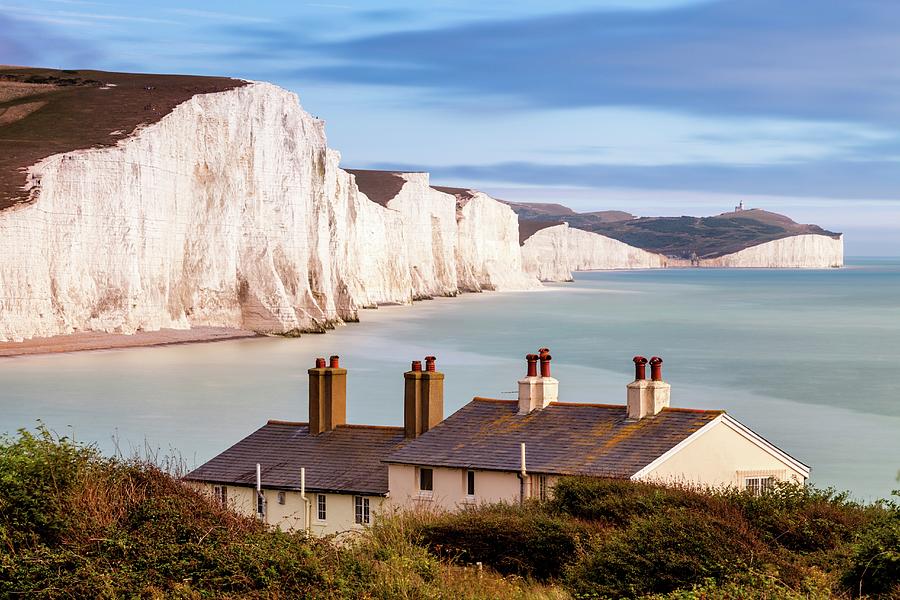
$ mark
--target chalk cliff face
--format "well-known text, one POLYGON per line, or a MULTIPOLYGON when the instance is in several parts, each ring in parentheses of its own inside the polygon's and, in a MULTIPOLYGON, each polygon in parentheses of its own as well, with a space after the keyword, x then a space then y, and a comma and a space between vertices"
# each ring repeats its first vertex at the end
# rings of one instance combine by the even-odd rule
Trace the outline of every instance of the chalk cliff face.
POLYGON ((387 202, 386 206, 400 215, 401 226, 405 241, 413 299, 420 299, 438 296, 452 296, 458 294, 457 277, 457 244, 456 201, 453 196, 438 191, 430 186, 429 173, 398 173, 405 181, 397 195, 387 202))
MULTIPOLYGON (((322 329, 338 322, 357 319, 358 308, 385 303, 407 303, 418 297, 458 292, 459 239, 471 239, 473 232, 458 229, 455 198, 446 194, 426 192, 427 179, 411 175, 400 194, 385 207, 372 202, 357 189, 353 177, 338 167, 340 155, 326 147, 323 124, 300 109, 296 95, 268 84, 256 83, 225 92, 195 96, 155 123, 110 148, 80 150, 50 157, 31 167, 28 178, 33 201, 0 212, 0 341, 92 330, 119 332, 216 324, 278 334, 322 329)), ((480 262, 464 268, 483 274, 479 289, 506 289, 531 282, 525 276, 513 277, 484 267, 486 259, 477 253, 480 262)), ((504 264, 515 265, 521 260, 519 250, 503 244, 518 235, 514 219, 508 232, 490 222, 476 237, 501 234, 497 248, 508 248, 504 264)))
POLYGON ((697 266, 704 267, 752 268, 835 268, 843 266, 843 235, 836 238, 825 235, 796 235, 761 244, 721 257, 701 260, 697 266))
POLYGON ((458 243, 457 248, 458 284, 461 291, 528 289, 540 286, 534 275, 523 270, 523 257, 518 244, 518 218, 510 207, 481 192, 475 192, 457 200, 458 243))
POLYGON ((542 281, 571 281, 573 271, 609 269, 636 269, 663 268, 667 266, 667 257, 637 248, 616 240, 594 233, 570 227, 565 223, 539 230, 524 241, 522 248, 523 261, 526 272, 533 275, 542 281))
MULTIPOLYGON (((464 292, 538 288, 539 281, 566 281, 578 270, 656 268, 688 265, 613 239, 563 224, 536 231, 519 246, 519 224, 513 208, 480 192, 455 188, 433 188, 426 173, 390 173, 385 186, 377 172, 341 170, 339 153, 327 148, 323 123, 301 109, 296 95, 266 83, 251 83, 227 91, 196 95, 112 147, 78 150, 49 157, 28 168, 29 201, 0 211, 0 342, 86 331, 128 332, 207 325, 283 334, 320 330, 358 318, 358 309, 464 292), (368 191, 362 192, 359 177, 369 177, 368 191)), ((822 235, 794 235, 700 262, 700 266, 743 267, 829 267, 843 264, 843 240, 822 235)))

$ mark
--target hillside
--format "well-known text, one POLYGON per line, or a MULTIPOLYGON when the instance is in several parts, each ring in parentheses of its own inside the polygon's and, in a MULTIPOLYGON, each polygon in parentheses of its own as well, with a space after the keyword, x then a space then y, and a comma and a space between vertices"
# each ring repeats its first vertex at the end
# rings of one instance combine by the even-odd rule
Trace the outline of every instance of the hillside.
POLYGON ((572 227, 600 234, 648 251, 679 259, 709 259, 735 253, 750 247, 793 236, 804 235, 820 235, 837 239, 841 234, 825 230, 816 225, 800 224, 783 215, 759 209, 751 209, 708 217, 638 217, 619 211, 577 213, 561 205, 548 204, 509 203, 519 216, 521 232, 528 234, 521 238, 522 243, 536 231, 563 222, 567 223, 572 227))
POLYGON ((22 189, 26 182, 24 169, 51 155, 79 149, 112 146, 140 126, 157 122, 177 106, 197 94, 215 93, 241 87, 247 83, 231 78, 120 73, 83 70, 66 70, 1 67, 0 72, 0 210, 29 197, 22 189))
POLYGON ((520 506, 482 505, 452 515, 425 511, 375 516, 373 527, 352 535, 341 535, 341 544, 296 533, 267 530, 258 521, 239 515, 189 487, 149 461, 102 457, 96 450, 40 429, 0 441, 0 596, 39 598, 396 598, 521 599, 644 598, 648 600, 789 600, 839 598, 895 599, 900 591, 900 508, 895 504, 862 505, 831 491, 785 486, 759 497, 731 490, 708 493, 614 480, 566 479, 557 485, 550 500, 520 506))

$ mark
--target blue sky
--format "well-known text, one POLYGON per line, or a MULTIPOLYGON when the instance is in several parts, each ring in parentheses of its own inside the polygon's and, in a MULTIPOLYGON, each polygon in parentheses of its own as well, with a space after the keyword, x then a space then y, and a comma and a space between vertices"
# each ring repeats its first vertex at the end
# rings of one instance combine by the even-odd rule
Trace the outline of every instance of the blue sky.
POLYGON ((900 2, 889 0, 654 0, 442 2, 326 0, 315 2, 113 2, 65 0, 19 2, 0 0, 0 63, 133 71, 217 74, 272 81, 299 93, 303 106, 326 121, 330 144, 343 152, 345 166, 429 170, 438 183, 478 187, 506 199, 561 202, 582 210, 623 209, 642 215, 717 214, 744 198, 744 202, 847 233, 847 254, 900 254, 900 34, 900 2))

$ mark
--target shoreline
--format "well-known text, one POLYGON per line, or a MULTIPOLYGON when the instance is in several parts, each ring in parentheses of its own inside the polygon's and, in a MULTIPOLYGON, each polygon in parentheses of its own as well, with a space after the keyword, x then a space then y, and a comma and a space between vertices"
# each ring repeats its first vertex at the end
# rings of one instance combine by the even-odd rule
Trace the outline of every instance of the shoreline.
POLYGON ((34 338, 20 342, 0 342, 0 359, 39 355, 151 347, 224 341, 265 337, 255 332, 224 327, 201 326, 188 329, 168 329, 130 334, 121 334, 101 332, 82 332, 43 338, 34 338))

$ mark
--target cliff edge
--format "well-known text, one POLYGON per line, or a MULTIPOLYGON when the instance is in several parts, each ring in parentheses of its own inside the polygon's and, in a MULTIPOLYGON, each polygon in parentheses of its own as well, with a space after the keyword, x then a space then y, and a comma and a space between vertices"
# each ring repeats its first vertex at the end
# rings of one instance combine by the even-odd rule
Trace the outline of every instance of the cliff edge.
MULTIPOLYGON (((3 165, 9 195, 0 217, 0 340, 18 340, 84 331, 130 332, 215 325, 278 334, 320 331, 341 322, 357 320, 359 308, 469 291, 525 289, 539 284, 522 272, 516 217, 511 208, 485 196, 481 209, 494 215, 482 219, 452 196, 431 188, 426 174, 402 174, 393 198, 368 198, 356 183, 357 175, 339 168, 340 154, 327 147, 323 123, 302 110, 296 95, 269 84, 221 80, 194 94, 182 78, 172 76, 172 103, 179 103, 147 120, 143 105, 131 103, 132 119, 112 118, 105 126, 92 104, 90 135, 63 137, 67 146, 38 145, 45 134, 34 133, 30 151, 3 165), (20 172, 25 156, 43 157, 20 172)), ((0 126, 0 156, 15 145, 10 134, 37 120, 52 122, 82 91, 42 91, 61 95, 58 102, 47 101, 23 117, 0 126)), ((92 72, 90 80, 76 86, 90 89, 90 103, 101 93, 117 94, 123 81, 92 72)), ((158 91, 171 76, 147 76, 153 91, 134 86, 133 94, 158 91)))

